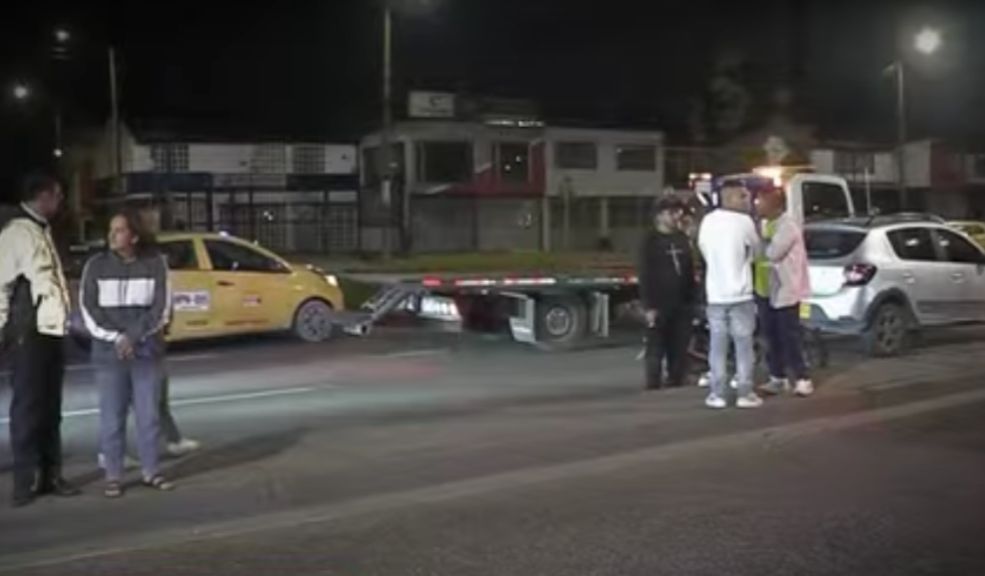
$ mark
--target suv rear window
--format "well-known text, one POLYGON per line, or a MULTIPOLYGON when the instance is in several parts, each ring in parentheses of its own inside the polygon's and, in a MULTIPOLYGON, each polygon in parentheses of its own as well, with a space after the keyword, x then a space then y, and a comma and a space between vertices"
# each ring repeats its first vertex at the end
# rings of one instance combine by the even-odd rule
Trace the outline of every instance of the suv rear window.
POLYGON ((828 259, 844 257, 850 254, 859 246, 866 236, 866 232, 849 230, 805 230, 805 246, 809 258, 818 259, 828 259))

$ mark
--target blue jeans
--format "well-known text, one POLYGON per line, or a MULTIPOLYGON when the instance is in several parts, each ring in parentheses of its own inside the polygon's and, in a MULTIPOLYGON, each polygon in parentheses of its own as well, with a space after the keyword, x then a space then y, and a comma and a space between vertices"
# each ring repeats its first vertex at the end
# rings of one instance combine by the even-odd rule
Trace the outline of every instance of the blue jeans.
POLYGON ((724 305, 710 304, 707 308, 710 336, 709 362, 711 370, 711 393, 724 398, 728 376, 728 347, 730 338, 734 344, 736 364, 736 376, 739 397, 752 393, 755 358, 753 341, 756 324, 756 304, 751 300, 747 302, 724 305))
POLYGON ((119 360, 112 345, 93 343, 93 354, 100 399, 100 450, 104 457, 107 481, 120 481, 124 473, 124 457, 126 446, 126 422, 129 409, 132 403, 136 421, 138 453, 144 478, 151 478, 159 473, 159 441, 161 433, 159 408, 161 400, 163 376, 163 359, 155 357, 137 357, 130 360, 119 360))

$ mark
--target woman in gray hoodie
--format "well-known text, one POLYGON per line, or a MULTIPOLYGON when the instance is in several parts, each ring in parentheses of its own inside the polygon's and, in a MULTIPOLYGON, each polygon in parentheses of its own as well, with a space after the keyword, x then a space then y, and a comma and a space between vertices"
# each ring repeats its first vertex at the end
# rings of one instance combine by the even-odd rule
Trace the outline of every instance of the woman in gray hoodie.
POLYGON ((100 448, 105 460, 106 485, 104 493, 110 498, 122 497, 127 413, 132 402, 136 420, 138 451, 145 485, 158 490, 171 490, 174 486, 159 472, 160 402, 164 372, 164 329, 170 317, 171 295, 166 261, 155 248, 152 236, 146 232, 138 213, 126 211, 116 214, 111 220, 108 238, 109 250, 90 259, 83 272, 79 300, 84 322, 93 339, 92 355, 97 371, 101 419, 100 448))

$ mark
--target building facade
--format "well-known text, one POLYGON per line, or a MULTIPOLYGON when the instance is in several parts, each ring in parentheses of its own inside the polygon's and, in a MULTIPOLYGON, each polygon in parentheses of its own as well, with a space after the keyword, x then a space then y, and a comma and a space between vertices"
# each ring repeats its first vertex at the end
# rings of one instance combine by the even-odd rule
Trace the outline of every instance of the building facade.
POLYGON ((380 133, 369 134, 360 143, 361 204, 363 246, 383 246, 386 224, 408 230, 414 252, 463 251, 585 249, 604 248, 635 249, 653 199, 663 190, 663 135, 658 132, 546 126, 537 121, 458 121, 442 119, 399 122, 391 132, 391 167, 394 178, 388 211, 380 177, 380 133))
POLYGON ((71 148, 66 164, 71 172, 72 202, 82 222, 80 233, 83 237, 101 233, 91 228, 113 207, 123 203, 152 204, 161 212, 165 226, 188 230, 223 231, 260 242, 274 250, 292 252, 347 253, 359 251, 358 162, 355 144, 304 142, 253 142, 207 141, 123 130, 120 140, 119 155, 120 177, 115 177, 112 137, 95 135, 71 148))

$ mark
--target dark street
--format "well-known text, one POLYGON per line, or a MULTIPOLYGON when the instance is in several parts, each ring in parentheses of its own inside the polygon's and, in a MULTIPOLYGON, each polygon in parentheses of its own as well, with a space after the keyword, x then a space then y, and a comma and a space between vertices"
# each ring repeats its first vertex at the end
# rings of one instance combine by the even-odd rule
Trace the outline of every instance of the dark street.
POLYGON ((273 338, 245 346, 199 346, 175 355, 173 401, 183 429, 206 444, 203 452, 168 464, 180 487, 172 494, 154 494, 134 486, 118 503, 101 498, 94 460, 94 423, 85 369, 73 370, 65 434, 72 478, 88 483, 84 497, 65 501, 48 500, 0 516, 4 571, 19 574, 195 574, 236 574, 274 570, 302 574, 514 574, 518 573, 749 574, 973 574, 985 569, 977 535, 985 529, 983 475, 985 393, 974 368, 981 345, 964 342, 975 330, 945 333, 911 356, 894 360, 864 360, 840 342, 815 398, 775 398, 761 411, 716 413, 703 409, 698 388, 641 393, 633 346, 544 355, 496 339, 433 334, 406 345, 399 330, 372 340, 333 341, 315 361, 310 348, 273 338))

